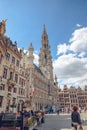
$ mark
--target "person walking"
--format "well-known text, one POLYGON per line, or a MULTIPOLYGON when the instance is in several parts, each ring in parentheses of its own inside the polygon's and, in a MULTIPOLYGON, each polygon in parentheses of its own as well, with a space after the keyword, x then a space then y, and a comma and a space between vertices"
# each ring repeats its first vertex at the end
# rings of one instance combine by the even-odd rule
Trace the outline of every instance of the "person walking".
POLYGON ((78 107, 76 105, 75 107, 74 105, 73 110, 71 114, 72 128, 74 130, 83 130, 81 119, 80 115, 78 111, 78 107))

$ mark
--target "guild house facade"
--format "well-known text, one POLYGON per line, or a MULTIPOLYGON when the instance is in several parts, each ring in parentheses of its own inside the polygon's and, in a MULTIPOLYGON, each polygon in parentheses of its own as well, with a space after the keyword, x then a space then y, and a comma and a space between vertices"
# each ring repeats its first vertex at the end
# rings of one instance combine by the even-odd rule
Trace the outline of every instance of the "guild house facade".
POLYGON ((59 108, 67 108, 65 109, 70 108, 70 109, 75 105, 76 105, 80 108, 86 109, 87 107, 87 85, 85 85, 84 89, 80 88, 81 87, 76 88, 72 86, 69 88, 68 89, 67 85, 64 85, 63 89, 59 89, 58 95, 59 99, 58 104, 59 102, 59 108))

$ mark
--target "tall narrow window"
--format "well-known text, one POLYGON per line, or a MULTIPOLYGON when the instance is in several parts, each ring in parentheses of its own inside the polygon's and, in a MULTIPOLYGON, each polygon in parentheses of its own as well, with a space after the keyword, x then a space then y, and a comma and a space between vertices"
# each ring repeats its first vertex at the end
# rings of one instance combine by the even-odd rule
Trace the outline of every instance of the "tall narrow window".
POLYGON ((3 97, 4 96, 0 96, 0 107, 2 107, 3 97))
POLYGON ((10 59, 10 55, 7 51, 6 58, 6 60, 9 61, 10 59))
POLYGON ((47 62, 47 56, 45 54, 44 60, 44 64, 48 63, 47 62))
POLYGON ((46 48, 46 44, 44 44, 44 48, 46 48))
POLYGON ((19 60, 17 60, 16 65, 18 68, 19 66, 19 60))
POLYGON ((18 74, 15 74, 15 81, 17 84, 18 80, 18 74))
POLYGON ((48 95, 50 95, 50 84, 48 84, 48 95))
POLYGON ((7 69, 5 67, 3 73, 3 78, 5 78, 6 80, 7 76, 7 69))
POLYGON ((10 72, 10 80, 13 80, 13 72, 10 72))
POLYGON ((1 65, 3 55, 2 54, 0 50, 0 63, 1 65))
POLYGON ((12 57, 12 63, 15 64, 15 57, 12 57))
POLYGON ((11 92, 12 90, 12 86, 8 86, 8 91, 11 92))
POLYGON ((14 87, 13 92, 16 93, 17 91, 16 87, 15 89, 14 87))

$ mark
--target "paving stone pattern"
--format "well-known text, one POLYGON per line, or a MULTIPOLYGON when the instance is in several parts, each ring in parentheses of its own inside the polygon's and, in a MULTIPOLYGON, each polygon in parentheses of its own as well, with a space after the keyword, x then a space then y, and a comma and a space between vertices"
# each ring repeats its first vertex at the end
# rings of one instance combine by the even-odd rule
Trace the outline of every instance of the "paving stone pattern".
MULTIPOLYGON (((40 125, 34 128, 37 130, 72 130, 71 125, 70 114, 62 114, 58 116, 57 114, 53 114, 49 115, 46 115, 45 119, 45 123, 40 125)), ((81 118, 83 122, 83 130, 87 130, 87 113, 81 113, 81 118)))

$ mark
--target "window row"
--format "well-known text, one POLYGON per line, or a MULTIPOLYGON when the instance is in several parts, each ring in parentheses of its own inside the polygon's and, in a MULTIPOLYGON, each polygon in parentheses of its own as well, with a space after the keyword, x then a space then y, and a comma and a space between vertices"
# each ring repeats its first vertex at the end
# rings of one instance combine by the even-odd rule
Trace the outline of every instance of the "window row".
POLYGON ((15 93, 17 92, 17 88, 16 88, 12 86, 8 86, 8 92, 12 92, 12 90, 14 94, 15 93))
MULTIPOLYGON (((11 61, 14 65, 16 62, 16 66, 20 67, 19 66, 19 60, 16 60, 14 56, 12 56, 11 61)), ((7 52, 6 56, 6 60, 9 61, 10 61, 10 57, 11 57, 9 53, 7 52)))
POLYGON ((25 90, 21 88, 19 88, 19 95, 25 95, 25 90))
POLYGON ((76 98, 78 96, 74 95, 70 95, 70 98, 76 98))
POLYGON ((1 84, 0 86, 0 90, 5 90, 5 84, 1 84))
MULTIPOLYGON (((9 80, 14 80, 17 84, 18 82, 18 73, 17 75, 16 73, 14 78, 14 73, 12 72, 10 72, 9 76, 9 80)), ((19 83, 22 87, 25 86, 25 80, 23 78, 19 78, 19 83)), ((7 79, 7 70, 8 72, 7 68, 4 68, 3 74, 3 78, 6 79, 7 79)))

